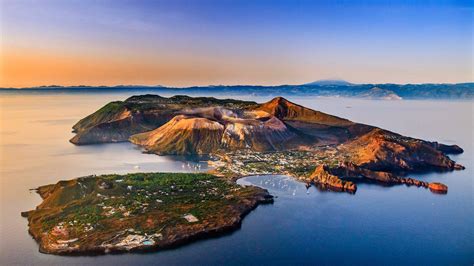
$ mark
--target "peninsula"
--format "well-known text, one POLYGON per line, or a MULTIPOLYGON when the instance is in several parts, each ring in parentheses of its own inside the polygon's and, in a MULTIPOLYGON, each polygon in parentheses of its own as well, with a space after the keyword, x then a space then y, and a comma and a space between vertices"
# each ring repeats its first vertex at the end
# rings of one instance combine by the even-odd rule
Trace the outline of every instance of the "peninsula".
POLYGON ((61 181, 56 184, 39 187, 37 191, 44 201, 35 209, 21 214, 28 218, 30 234, 39 242, 41 252, 61 255, 113 253, 164 249, 177 246, 201 238, 219 235, 239 228, 243 217, 259 204, 273 202, 272 196, 265 190, 252 186, 243 187, 227 180, 209 174, 159 173, 136 173, 138 174, 92 176, 66 181, 61 181))

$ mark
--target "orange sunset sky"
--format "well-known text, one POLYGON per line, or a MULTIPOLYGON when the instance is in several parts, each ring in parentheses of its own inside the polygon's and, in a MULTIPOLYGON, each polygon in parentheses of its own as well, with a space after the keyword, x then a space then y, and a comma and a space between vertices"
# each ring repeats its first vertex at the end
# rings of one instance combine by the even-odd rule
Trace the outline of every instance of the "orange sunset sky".
POLYGON ((1 1, 0 87, 25 87, 47 85, 115 85, 124 84, 182 86, 219 84, 259 84, 263 85, 300 84, 326 78, 341 78, 356 83, 451 83, 472 81, 472 6, 465 4, 433 4, 427 5, 398 3, 371 5, 333 4, 328 1, 303 1, 291 4, 281 0, 271 6, 262 1, 140 1, 135 4, 125 1, 7 1, 1 1))

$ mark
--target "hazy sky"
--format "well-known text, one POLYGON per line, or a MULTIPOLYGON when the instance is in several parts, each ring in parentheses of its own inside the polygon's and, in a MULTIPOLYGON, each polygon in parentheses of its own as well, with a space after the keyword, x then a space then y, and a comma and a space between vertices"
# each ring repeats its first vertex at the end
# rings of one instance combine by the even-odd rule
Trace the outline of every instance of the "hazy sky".
POLYGON ((364 1, 236 1, 199 1, 169 0, 165 1, 115 0, 106 1, 78 0, 0 0, 1 46, 0 87, 18 87, 55 84, 62 85, 103 85, 134 84, 180 86, 218 84, 300 84, 320 79, 339 78, 358 83, 383 83, 464 82, 473 80, 473 6, 472 1, 364 1))

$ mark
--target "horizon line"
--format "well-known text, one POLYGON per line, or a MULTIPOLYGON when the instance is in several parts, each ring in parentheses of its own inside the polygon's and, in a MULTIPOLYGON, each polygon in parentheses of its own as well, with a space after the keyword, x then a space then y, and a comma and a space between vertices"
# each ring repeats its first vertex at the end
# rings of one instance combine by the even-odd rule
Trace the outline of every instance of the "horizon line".
POLYGON ((126 84, 104 85, 85 85, 81 84, 77 85, 60 85, 56 84, 44 85, 29 86, 21 87, 0 87, 1 90, 8 89, 23 89, 64 88, 89 88, 99 87, 106 88, 129 87, 143 87, 158 88, 158 87, 174 89, 181 89, 197 87, 203 87, 201 88, 210 87, 233 87, 242 86, 265 87, 297 86, 348 86, 377 85, 398 85, 402 86, 409 85, 446 85, 467 84, 474 83, 474 81, 456 82, 432 82, 410 83, 396 83, 392 82, 378 83, 354 83, 344 80, 318 80, 316 81, 299 84, 282 84, 274 85, 252 84, 216 84, 200 85, 178 86, 171 86, 156 84, 157 85, 134 84, 126 84), (339 81, 346 82, 349 84, 312 84, 310 83, 322 82, 325 81, 339 81))

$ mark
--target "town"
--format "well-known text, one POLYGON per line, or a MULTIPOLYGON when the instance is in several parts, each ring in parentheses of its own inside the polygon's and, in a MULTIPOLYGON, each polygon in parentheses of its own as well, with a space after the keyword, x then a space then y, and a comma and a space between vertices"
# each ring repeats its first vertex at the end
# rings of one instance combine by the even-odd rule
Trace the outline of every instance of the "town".
POLYGON ((348 159, 347 155, 340 154, 335 146, 325 146, 310 150, 296 150, 269 152, 256 152, 249 149, 222 154, 218 153, 211 156, 215 160, 211 160, 207 163, 216 169, 217 172, 225 176, 233 176, 238 177, 251 175, 276 174, 282 174, 291 176, 300 179, 307 179, 318 165, 323 165, 336 166, 341 162, 348 159))

